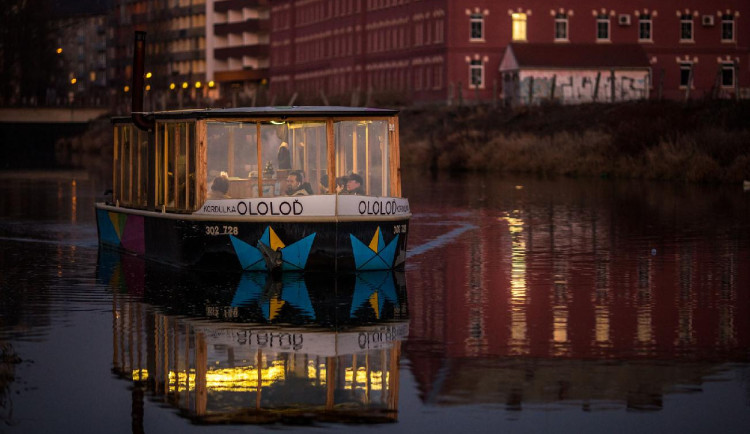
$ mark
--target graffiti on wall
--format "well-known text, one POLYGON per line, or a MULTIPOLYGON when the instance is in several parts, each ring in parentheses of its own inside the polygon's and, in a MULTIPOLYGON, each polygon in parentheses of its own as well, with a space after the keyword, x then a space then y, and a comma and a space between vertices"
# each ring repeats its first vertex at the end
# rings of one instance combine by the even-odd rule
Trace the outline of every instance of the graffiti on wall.
POLYGON ((514 104, 538 104, 545 101, 553 101, 563 104, 572 104, 597 101, 602 102, 612 102, 643 99, 648 98, 650 82, 648 72, 644 71, 523 71, 504 77, 505 98, 514 104))

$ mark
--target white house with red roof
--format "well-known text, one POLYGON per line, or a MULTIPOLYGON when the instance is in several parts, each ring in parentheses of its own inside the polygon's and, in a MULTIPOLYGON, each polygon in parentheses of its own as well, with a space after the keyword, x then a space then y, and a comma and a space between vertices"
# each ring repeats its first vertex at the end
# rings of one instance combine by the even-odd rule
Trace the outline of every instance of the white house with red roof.
POLYGON ((512 43, 507 46, 499 67, 503 82, 503 96, 506 102, 513 105, 524 104, 535 104, 547 101, 569 104, 598 101, 603 102, 613 102, 648 98, 652 86, 650 70, 651 66, 645 51, 640 45, 632 44, 605 45, 595 44, 571 44, 531 43, 516 44, 512 43))

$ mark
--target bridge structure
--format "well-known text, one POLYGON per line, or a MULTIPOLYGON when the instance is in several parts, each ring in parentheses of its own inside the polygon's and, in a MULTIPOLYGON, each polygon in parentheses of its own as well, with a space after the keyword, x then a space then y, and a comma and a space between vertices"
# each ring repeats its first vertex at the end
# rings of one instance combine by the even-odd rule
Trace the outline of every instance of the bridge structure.
POLYGON ((105 108, 63 107, 0 107, 0 123, 17 124, 84 124, 109 113, 109 109, 105 108))

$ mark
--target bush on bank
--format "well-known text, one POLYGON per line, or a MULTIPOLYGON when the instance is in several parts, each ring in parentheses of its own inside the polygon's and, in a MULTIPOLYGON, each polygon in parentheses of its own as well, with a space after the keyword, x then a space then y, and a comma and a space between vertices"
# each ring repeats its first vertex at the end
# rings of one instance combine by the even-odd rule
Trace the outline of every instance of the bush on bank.
POLYGON ((618 104, 588 104, 576 106, 547 105, 512 109, 484 107, 436 107, 410 108, 402 111, 400 121, 402 166, 459 171, 485 171, 536 174, 544 176, 599 176, 703 182, 735 182, 750 179, 750 101, 703 101, 684 104, 670 101, 643 101, 618 104))

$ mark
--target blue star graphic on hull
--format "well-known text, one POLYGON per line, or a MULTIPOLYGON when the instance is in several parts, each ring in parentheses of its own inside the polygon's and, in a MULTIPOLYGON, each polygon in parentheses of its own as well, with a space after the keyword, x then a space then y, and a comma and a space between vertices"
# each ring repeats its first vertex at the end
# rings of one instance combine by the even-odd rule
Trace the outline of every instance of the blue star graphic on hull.
MULTIPOLYGON (((282 261, 281 271, 304 271, 310 250, 316 234, 314 233, 292 244, 285 245, 270 226, 268 226, 259 240, 264 246, 274 252, 280 252, 282 261)), ((260 249, 230 234, 230 238, 236 254, 243 269, 249 271, 264 271, 268 270, 266 262, 260 249)))
POLYGON ((356 238, 354 235, 350 234, 350 238, 355 262, 356 270, 360 271, 371 270, 388 270, 393 268, 395 255, 398 243, 399 235, 394 236, 396 237, 386 246, 382 235, 382 231, 379 226, 368 246, 356 238))

